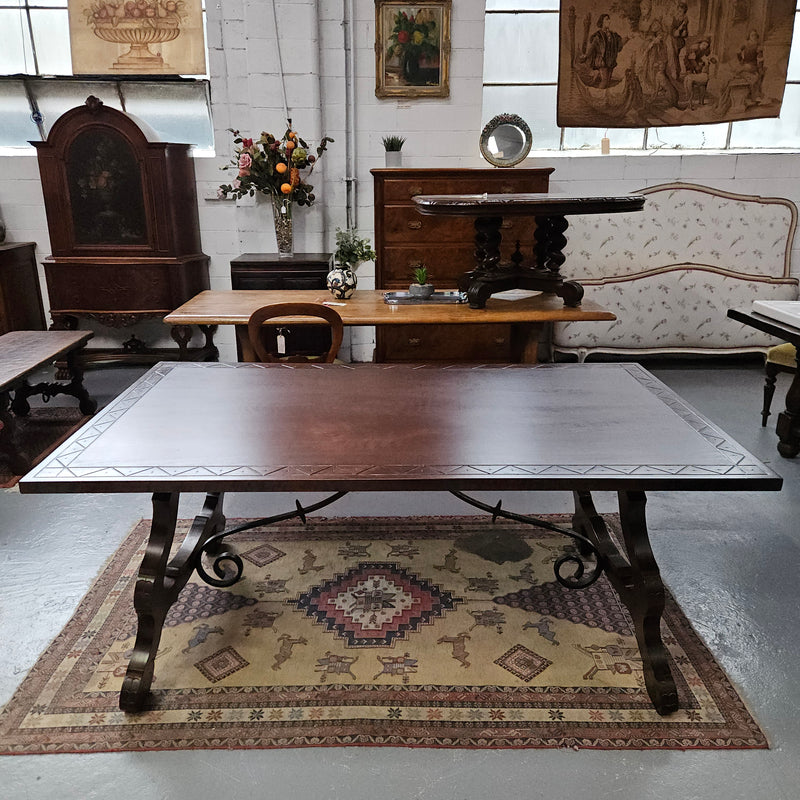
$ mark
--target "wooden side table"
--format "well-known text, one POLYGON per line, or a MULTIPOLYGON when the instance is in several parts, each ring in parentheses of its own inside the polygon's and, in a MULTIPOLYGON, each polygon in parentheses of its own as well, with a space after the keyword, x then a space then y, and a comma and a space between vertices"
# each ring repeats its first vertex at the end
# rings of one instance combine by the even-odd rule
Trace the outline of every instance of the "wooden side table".
POLYGON ((474 218, 476 267, 462 276, 457 286, 468 295, 470 308, 483 309, 492 293, 518 288, 554 293, 564 300, 565 305, 575 307, 580 305, 584 292, 583 287, 576 280, 564 280, 560 269, 566 258, 562 252, 566 244, 567 216, 577 214, 602 214, 642 210, 646 199, 641 195, 580 197, 542 193, 483 194, 466 195, 419 195, 412 198, 420 214, 474 218), (511 257, 511 264, 501 264, 502 225, 505 217, 527 217, 535 221, 533 264, 523 265, 524 257, 518 247, 511 257))
MULTIPOLYGON (((784 411, 780 413, 777 420, 776 429, 779 440, 777 447, 779 454, 785 458, 795 458, 800 452, 800 370, 794 375, 786 396, 784 411)), ((727 314, 729 318, 793 344, 796 348, 800 348, 800 329, 780 321, 746 309, 729 309, 727 314)))
MULTIPOLYGON (((333 265, 333 255, 329 253, 296 253, 289 258, 281 257, 276 253, 245 253, 231 260, 231 281, 233 290, 317 290, 326 288, 326 277, 333 265)), ((305 355, 326 351, 331 345, 329 329, 302 325, 274 327, 269 335, 273 340, 270 344, 274 347, 276 338, 279 333, 283 335, 288 355, 305 355)), ((237 357, 239 361, 243 360, 240 341, 237 336, 237 357)))

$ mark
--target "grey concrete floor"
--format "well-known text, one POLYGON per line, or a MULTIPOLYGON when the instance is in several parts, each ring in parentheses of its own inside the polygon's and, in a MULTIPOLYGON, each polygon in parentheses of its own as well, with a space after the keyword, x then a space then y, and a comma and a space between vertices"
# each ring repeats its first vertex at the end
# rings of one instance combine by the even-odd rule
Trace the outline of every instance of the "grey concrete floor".
MULTIPOLYGON (((0 800, 178 798, 325 798, 329 800, 463 800, 489 797, 614 800, 672 797, 676 800, 797 800, 800 796, 800 613, 800 530, 800 461, 780 458, 773 426, 789 380, 780 375, 769 428, 759 426, 763 370, 758 362, 657 362, 647 365, 664 382, 786 479, 781 493, 652 493, 648 500, 648 524, 663 578, 746 700, 772 743, 769 751, 493 751, 384 748, 318 748, 281 750, 172 752, 0 757, 0 800)), ((149 496, 26 496, 8 489, 0 495, 0 703, 5 703, 39 654, 64 625, 99 569, 138 519, 150 516, 149 496)), ((468 514, 474 511, 453 498, 437 495, 362 494, 349 496, 323 512, 329 515, 468 514)), ((295 497, 235 494, 225 497, 229 516, 249 516, 292 507, 295 497)), ((137 376, 131 368, 88 371, 87 386, 104 403, 137 376)), ((572 510, 568 495, 549 494, 504 498, 504 507, 545 513, 572 510)), ((612 495, 596 497, 601 512, 615 509, 612 495)), ((183 517, 196 513, 200 497, 188 497, 183 517)))

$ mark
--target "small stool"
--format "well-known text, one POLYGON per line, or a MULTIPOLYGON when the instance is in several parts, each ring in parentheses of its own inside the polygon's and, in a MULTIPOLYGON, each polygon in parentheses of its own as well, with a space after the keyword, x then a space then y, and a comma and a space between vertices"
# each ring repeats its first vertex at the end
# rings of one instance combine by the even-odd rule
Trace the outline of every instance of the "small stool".
POLYGON ((762 427, 766 425, 767 419, 770 414, 770 408, 775 389, 777 374, 783 372, 793 374, 797 373, 797 352, 794 345, 787 343, 770 348, 768 352, 767 351, 765 369, 766 376, 762 414, 762 427))

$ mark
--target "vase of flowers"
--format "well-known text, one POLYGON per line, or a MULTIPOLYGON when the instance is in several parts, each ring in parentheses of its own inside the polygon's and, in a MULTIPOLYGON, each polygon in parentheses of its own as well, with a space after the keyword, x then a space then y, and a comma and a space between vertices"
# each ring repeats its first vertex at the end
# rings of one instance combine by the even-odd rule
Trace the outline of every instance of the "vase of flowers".
POLYGON ((338 299, 350 299, 357 286, 357 279, 355 271, 362 261, 373 260, 377 257, 369 239, 359 237, 357 230, 353 228, 346 230, 336 228, 336 250, 334 254, 334 268, 328 273, 326 281, 329 291, 338 299))
POLYGON ((219 186, 218 193, 219 198, 231 196, 238 199, 246 195, 254 196, 258 193, 269 198, 271 202, 279 256, 291 257, 293 253, 293 236, 292 215, 293 205, 311 206, 316 198, 312 186, 307 179, 333 139, 325 135, 316 148, 316 155, 310 153, 309 145, 293 129, 289 118, 287 130, 280 139, 264 131, 258 139, 243 137, 238 130, 229 129, 234 137, 234 157, 222 169, 237 169, 237 177, 230 183, 219 186))

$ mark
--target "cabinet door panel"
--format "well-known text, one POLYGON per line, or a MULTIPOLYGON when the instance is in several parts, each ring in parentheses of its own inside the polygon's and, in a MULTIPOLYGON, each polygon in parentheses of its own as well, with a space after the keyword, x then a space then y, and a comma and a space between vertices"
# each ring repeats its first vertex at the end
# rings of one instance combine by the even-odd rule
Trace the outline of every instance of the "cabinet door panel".
POLYGON ((134 270, 129 264, 121 268, 117 265, 65 265, 46 264, 45 268, 52 311, 83 311, 95 313, 162 311, 169 312, 175 307, 170 296, 170 271, 165 265, 138 264, 134 270))

